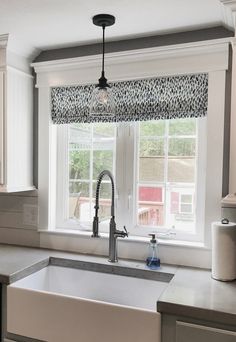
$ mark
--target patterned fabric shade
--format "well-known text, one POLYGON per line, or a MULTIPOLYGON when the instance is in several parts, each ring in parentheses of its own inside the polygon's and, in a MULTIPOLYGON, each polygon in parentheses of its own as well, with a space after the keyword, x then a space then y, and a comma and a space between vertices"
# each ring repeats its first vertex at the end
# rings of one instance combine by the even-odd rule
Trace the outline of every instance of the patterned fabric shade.
POLYGON ((87 85, 56 87, 51 89, 51 111, 53 123, 57 124, 99 122, 100 121, 105 122, 112 121, 116 122, 125 121, 138 121, 195 117, 201 117, 207 115, 208 87, 208 74, 196 74, 189 75, 166 77, 126 81, 110 83, 114 96, 116 109, 114 117, 91 118, 89 114, 89 110, 92 92, 95 86, 93 85, 87 85))

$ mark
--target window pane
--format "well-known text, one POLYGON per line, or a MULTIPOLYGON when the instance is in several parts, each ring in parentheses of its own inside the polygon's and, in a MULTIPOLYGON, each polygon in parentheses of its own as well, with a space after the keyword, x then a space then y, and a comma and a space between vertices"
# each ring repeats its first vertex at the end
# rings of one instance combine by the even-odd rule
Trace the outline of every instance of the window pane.
POLYGON ((113 151, 99 151, 95 150, 93 154, 93 179, 96 181, 100 172, 106 169, 112 172, 113 168, 113 151))
POLYGON ((192 205, 188 204, 181 204, 180 208, 180 212, 183 213, 192 213, 192 205))
MULTIPOLYGON (((112 123, 98 123, 94 124, 73 124, 69 125, 69 209, 68 216, 81 222, 86 222, 91 223, 94 213, 94 193, 96 185, 96 181, 100 172, 107 169, 114 174, 115 156, 115 148, 116 124, 112 123)), ((108 214, 107 210, 110 199, 110 184, 106 183, 101 185, 101 209, 99 214, 102 219, 108 214)))
POLYGON ((163 181, 164 177, 164 139, 153 140, 149 139, 141 139, 140 143, 139 156, 139 181, 163 181))
POLYGON ((69 218, 80 219, 81 221, 85 221, 89 220, 90 216, 89 189, 89 183, 75 182, 70 182, 70 186, 69 207, 69 218))
POLYGON ((169 146, 168 155, 171 156, 195 156, 195 138, 170 138, 169 141, 169 146))
POLYGON ((192 201, 192 195, 184 194, 182 194, 181 197, 181 202, 184 203, 190 203, 191 205, 192 201))
POLYGON ((163 120, 160 120, 156 121, 151 121, 141 122, 140 125, 140 136, 150 137, 163 136, 165 132, 165 121, 163 120))
POLYGON ((187 158, 170 157, 172 158, 168 158, 168 181, 171 182, 194 183, 195 179, 195 158, 185 157, 187 158))
POLYGON ((141 139, 140 144, 140 153, 139 153, 141 157, 150 156, 164 156, 164 139, 153 140, 151 139, 141 139))
POLYGON ((153 121, 140 123, 140 131, 138 145, 139 152, 138 167, 139 173, 137 181, 138 194, 137 213, 139 225, 170 228, 174 227, 180 230, 191 232, 195 229, 194 202, 196 170, 197 132, 197 119, 192 118, 188 119, 184 119, 153 121))
POLYGON ((70 180, 70 187, 69 189, 71 194, 74 196, 75 193, 77 196, 78 192, 80 196, 85 197, 89 197, 89 183, 87 182, 81 182, 77 180, 70 180))
POLYGON ((138 193, 138 224, 142 225, 155 226, 162 226, 164 222, 164 197, 163 188, 157 187, 139 186, 138 193))
POLYGON ((196 119, 188 118, 184 119, 178 119, 170 120, 169 125, 169 135, 195 135, 196 133, 196 119))
POLYGON ((162 157, 140 157, 139 160, 139 181, 146 182, 144 181, 163 182, 164 180, 164 173, 165 159, 162 157))
POLYGON ((70 151, 69 154, 69 171, 70 179, 89 179, 90 169, 90 151, 82 151, 76 150, 74 151, 70 151))
POLYGON ((80 150, 86 149, 90 149, 91 147, 91 129, 89 128, 89 124, 71 124, 69 127, 69 138, 70 150, 76 149, 75 150, 81 149, 80 150))
POLYGON ((186 231, 193 231, 195 226, 195 217, 193 211, 193 204, 183 204, 181 201, 184 195, 191 199, 191 203, 193 202, 194 196, 195 191, 193 187, 185 188, 187 187, 167 187, 166 196, 167 200, 166 201, 166 223, 169 227, 173 227, 177 230, 186 231))
POLYGON ((115 133, 115 125, 112 123, 95 123, 94 126, 94 135, 95 139, 97 137, 103 138, 110 137, 114 137, 115 133))

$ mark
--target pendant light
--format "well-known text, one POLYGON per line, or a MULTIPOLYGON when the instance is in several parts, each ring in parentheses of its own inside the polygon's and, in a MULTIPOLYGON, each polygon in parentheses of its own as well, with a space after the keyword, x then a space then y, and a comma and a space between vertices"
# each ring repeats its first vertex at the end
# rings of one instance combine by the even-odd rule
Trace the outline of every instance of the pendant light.
POLYGON ((115 104, 113 96, 112 90, 105 77, 104 65, 105 49, 105 28, 114 24, 115 22, 115 17, 111 15, 107 14, 101 14, 95 15, 92 19, 94 25, 102 27, 103 33, 102 57, 102 65, 101 78, 97 81, 99 82, 96 86, 92 94, 91 102, 90 107, 90 115, 92 119, 96 121, 104 118, 105 120, 113 118, 115 114, 115 104))

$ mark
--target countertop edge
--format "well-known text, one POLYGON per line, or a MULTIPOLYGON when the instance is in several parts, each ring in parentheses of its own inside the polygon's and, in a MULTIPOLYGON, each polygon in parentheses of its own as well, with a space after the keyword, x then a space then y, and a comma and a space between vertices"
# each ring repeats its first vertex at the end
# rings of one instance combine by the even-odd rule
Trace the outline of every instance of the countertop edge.
POLYGON ((236 316, 235 314, 204 308, 191 306, 187 305, 179 304, 158 300, 157 303, 157 312, 161 313, 162 314, 166 314, 185 317, 187 316, 192 318, 194 319, 198 319, 210 322, 219 323, 229 325, 236 325, 236 316))

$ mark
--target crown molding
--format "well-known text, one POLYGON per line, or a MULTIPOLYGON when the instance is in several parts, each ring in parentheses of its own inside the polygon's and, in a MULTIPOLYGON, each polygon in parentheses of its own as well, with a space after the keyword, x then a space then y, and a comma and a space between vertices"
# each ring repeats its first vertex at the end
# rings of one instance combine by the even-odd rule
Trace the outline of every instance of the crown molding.
POLYGON ((221 3, 223 7, 223 11, 224 21, 227 27, 236 29, 236 0, 220 0, 221 3))
MULTIPOLYGON (((105 60, 106 58, 106 66, 119 63, 123 63, 124 61, 131 62, 129 61, 136 62, 144 59, 147 60, 169 58, 173 58, 185 56, 189 56, 204 53, 212 53, 223 52, 228 49, 228 44, 231 44, 232 36, 227 38, 223 38, 205 41, 204 41, 159 47, 130 50, 119 52, 106 53, 105 60)), ((68 70, 76 68, 90 67, 99 65, 101 60, 101 54, 97 55, 85 56, 80 57, 70 58, 41 62, 32 63, 31 66, 35 69, 36 73, 41 73, 62 70, 68 70)))
MULTIPOLYGON (((198 42, 160 47, 132 50, 106 54, 106 74, 109 80, 114 82, 135 79, 139 79, 164 76, 227 70, 228 68, 228 51, 232 37, 215 40, 198 42)), ((97 83, 97 77, 100 73, 101 55, 93 55, 59 60, 40 62, 31 64, 34 68, 37 80, 36 85, 37 88, 97 83)))

